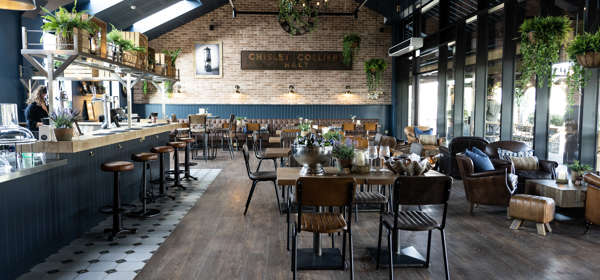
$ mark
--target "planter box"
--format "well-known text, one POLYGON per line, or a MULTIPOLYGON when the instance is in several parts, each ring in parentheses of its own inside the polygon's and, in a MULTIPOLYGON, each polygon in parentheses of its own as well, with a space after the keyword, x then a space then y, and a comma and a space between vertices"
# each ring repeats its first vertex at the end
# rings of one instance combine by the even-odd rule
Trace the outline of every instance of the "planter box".
POLYGON ((155 61, 155 57, 156 53, 154 49, 149 47, 148 46, 147 53, 148 62, 147 65, 147 71, 152 72, 154 71, 155 61))
POLYGON ((73 36, 69 38, 64 38, 55 34, 56 42, 56 50, 74 50, 75 40, 77 40, 78 45, 76 51, 86 53, 90 53, 90 37, 89 33, 85 30, 80 30, 77 28, 73 28, 73 36))
POLYGON ((87 14, 84 14, 82 18, 85 19, 91 18, 91 21, 96 24, 99 28, 100 29, 99 31, 97 43, 97 49, 95 53, 95 55, 97 55, 103 58, 107 58, 108 51, 107 44, 107 23, 97 18, 87 14))
POLYGON ((600 52, 587 52, 589 53, 580 54, 576 56, 576 58, 579 64, 586 68, 595 68, 600 67, 600 52))
POLYGON ((104 70, 94 69, 89 67, 76 65, 69 65, 63 73, 64 77, 71 78, 79 78, 83 79, 98 78, 102 79, 105 78, 110 78, 111 76, 110 72, 104 70))
POLYGON ((124 52, 123 62, 127 65, 140 69, 145 70, 147 69, 148 61, 147 57, 148 43, 148 38, 143 34, 139 32, 127 32, 122 32, 123 38, 132 42, 135 47, 143 47, 147 51, 144 53, 138 53, 136 59, 135 64, 131 65, 132 59, 128 60, 126 64, 126 59, 128 51, 124 52))

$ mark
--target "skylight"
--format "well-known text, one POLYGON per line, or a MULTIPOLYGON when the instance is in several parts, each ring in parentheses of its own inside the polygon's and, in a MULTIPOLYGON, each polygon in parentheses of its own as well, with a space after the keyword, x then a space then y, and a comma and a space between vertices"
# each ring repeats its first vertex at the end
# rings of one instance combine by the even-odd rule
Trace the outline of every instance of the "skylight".
POLYGON ((176 3, 141 20, 133 24, 133 31, 139 32, 143 33, 153 29, 162 24, 169 21, 202 5, 201 1, 191 1, 183 0, 176 3))
POLYGON ((89 4, 89 6, 88 10, 93 12, 95 14, 107 9, 119 3, 125 1, 123 0, 91 0, 89 4))

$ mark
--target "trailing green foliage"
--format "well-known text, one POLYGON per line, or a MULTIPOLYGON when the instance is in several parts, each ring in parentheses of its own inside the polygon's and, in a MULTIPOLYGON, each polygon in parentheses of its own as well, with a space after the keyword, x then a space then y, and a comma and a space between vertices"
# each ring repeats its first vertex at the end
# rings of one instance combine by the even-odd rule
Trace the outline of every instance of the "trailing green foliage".
MULTIPOLYGON (((313 6, 310 0, 279 0, 279 13, 278 18, 279 22, 284 24, 289 29, 283 28, 293 36, 296 35, 301 35, 312 31, 316 28, 318 21, 318 8, 313 6)), ((324 3, 326 6, 327 2, 324 3)))
POLYGON ((588 77, 586 77, 586 72, 583 66, 578 63, 577 56, 593 52, 600 52, 600 30, 595 33, 589 33, 585 32, 582 34, 575 36, 574 40, 568 46, 567 50, 569 57, 574 63, 568 76, 567 75, 568 92, 567 99, 572 106, 575 102, 574 98, 575 94, 580 92, 585 85, 588 77))
POLYGON ((370 59, 364 63, 366 76, 368 89, 371 92, 377 90, 380 86, 383 72, 387 69, 387 62, 382 59, 370 59))
POLYGON ((338 159, 343 160, 350 160, 354 158, 354 149, 352 146, 348 146, 343 144, 339 144, 335 146, 334 147, 332 151, 332 156, 333 156, 338 159))
POLYGON ((359 35, 355 34, 348 34, 344 36, 343 43, 343 63, 347 65, 351 65, 352 63, 353 57, 360 47, 360 39, 359 35))
POLYGON ((96 33, 100 30, 97 25, 91 21, 92 16, 86 19, 83 18, 87 11, 82 11, 78 12, 76 9, 77 1, 75 1, 72 10, 70 11, 60 6, 57 11, 53 13, 44 7, 41 7, 45 14, 41 17, 43 20, 42 30, 45 32, 55 33, 56 36, 60 36, 63 38, 67 38, 72 37, 74 28, 88 31, 91 35, 96 33))
POLYGON ((179 48, 175 50, 163 50, 163 53, 171 57, 171 62, 170 60, 171 66, 175 67, 175 64, 178 57, 181 53, 182 49, 180 48, 179 48))
POLYGON ((553 64, 558 62, 561 48, 565 45, 569 32, 571 32, 571 21, 566 17, 560 17, 537 17, 530 19, 526 19, 520 27, 519 30, 521 34, 521 46, 522 64, 521 75, 518 86, 523 88, 535 77, 537 77, 537 86, 549 85, 554 75, 552 68, 553 64))

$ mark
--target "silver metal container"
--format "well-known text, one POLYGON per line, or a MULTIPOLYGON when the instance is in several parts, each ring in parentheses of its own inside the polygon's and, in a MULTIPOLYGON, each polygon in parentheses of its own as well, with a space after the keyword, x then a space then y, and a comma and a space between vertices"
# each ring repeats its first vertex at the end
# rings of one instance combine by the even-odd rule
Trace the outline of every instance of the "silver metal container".
POLYGON ((295 144, 291 146, 292 154, 294 158, 298 163, 304 165, 301 171, 301 175, 325 175, 325 171, 322 166, 331 160, 332 147, 325 147, 311 146, 309 147, 302 145, 295 144))

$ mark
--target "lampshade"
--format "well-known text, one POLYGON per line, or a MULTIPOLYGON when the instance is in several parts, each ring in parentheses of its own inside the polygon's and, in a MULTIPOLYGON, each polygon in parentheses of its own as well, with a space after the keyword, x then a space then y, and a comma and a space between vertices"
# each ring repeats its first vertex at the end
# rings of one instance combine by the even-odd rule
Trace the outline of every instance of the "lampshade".
POLYGON ((36 5, 35 0, 0 0, 0 9, 12 10, 27 11, 34 10, 36 9, 36 5))

